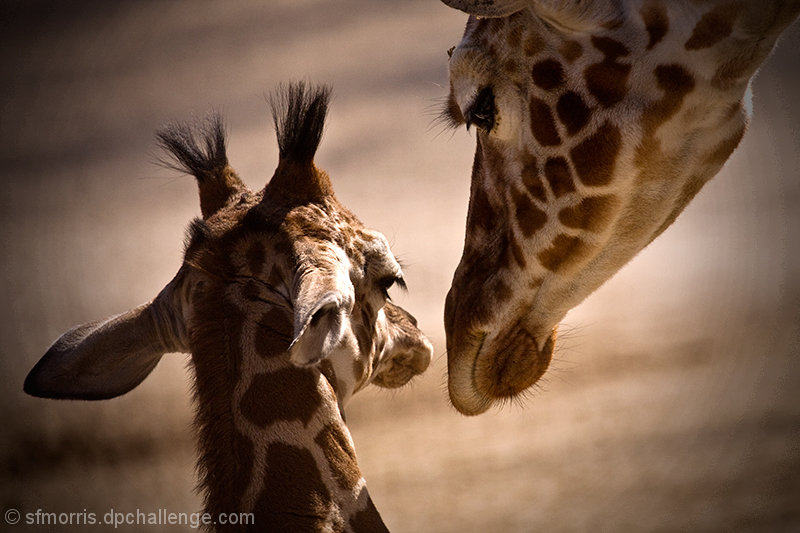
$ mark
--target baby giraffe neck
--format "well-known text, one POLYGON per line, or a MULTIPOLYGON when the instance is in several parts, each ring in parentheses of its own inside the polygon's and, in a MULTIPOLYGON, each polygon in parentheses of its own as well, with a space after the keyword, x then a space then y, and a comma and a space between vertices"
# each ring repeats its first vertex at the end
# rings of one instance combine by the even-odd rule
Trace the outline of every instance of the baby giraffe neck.
POLYGON ((232 513, 251 513, 248 524, 212 526, 217 531, 387 531, 371 500, 358 465, 350 433, 341 415, 333 388, 317 368, 298 368, 290 363, 287 352, 289 335, 280 334, 290 324, 272 323, 270 341, 264 338, 265 325, 238 321, 233 309, 221 309, 220 319, 207 326, 225 328, 225 334, 212 337, 229 341, 211 346, 195 343, 193 358, 196 376, 197 427, 199 439, 201 487, 205 495, 205 512, 216 522, 222 522, 218 517, 232 513))

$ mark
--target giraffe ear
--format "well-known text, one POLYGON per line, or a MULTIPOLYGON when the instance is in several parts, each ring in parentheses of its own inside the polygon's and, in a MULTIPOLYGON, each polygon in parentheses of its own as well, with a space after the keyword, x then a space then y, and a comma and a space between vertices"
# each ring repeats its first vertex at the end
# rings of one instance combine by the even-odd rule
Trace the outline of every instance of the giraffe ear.
POLYGON ((169 332, 174 331, 174 322, 161 306, 160 296, 155 301, 110 318, 77 326, 64 333, 50 348, 29 373, 23 385, 25 393, 42 398, 96 400, 112 398, 127 393, 144 380, 155 367, 164 353, 185 350, 183 342, 169 332))
POLYGON ((326 358, 340 345, 345 336, 348 318, 353 306, 355 295, 349 277, 344 277, 342 272, 324 275, 316 272, 302 276, 295 303, 295 334, 289 349, 290 359, 296 366, 312 366, 326 358))
POLYGON ((531 4, 530 0, 441 0, 448 6, 465 12, 471 15, 490 18, 501 17, 507 16, 521 10, 531 4))

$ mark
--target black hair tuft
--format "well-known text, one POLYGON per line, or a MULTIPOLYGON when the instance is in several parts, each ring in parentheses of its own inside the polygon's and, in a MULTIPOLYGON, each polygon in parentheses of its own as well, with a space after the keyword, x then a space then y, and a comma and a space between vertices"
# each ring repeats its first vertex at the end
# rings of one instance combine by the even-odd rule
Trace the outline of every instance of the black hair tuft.
POLYGON ((269 99, 275 126, 281 160, 290 160, 297 163, 310 164, 320 143, 331 97, 331 87, 324 85, 307 85, 303 82, 295 82, 285 86, 281 85, 269 99))
POLYGON ((203 122, 175 124, 171 124, 161 129, 157 134, 157 140, 160 147, 166 150, 171 159, 161 159, 160 161, 165 167, 193 175, 201 182, 209 178, 219 176, 228 163, 225 142, 225 130, 223 122, 218 113, 212 113, 203 122))

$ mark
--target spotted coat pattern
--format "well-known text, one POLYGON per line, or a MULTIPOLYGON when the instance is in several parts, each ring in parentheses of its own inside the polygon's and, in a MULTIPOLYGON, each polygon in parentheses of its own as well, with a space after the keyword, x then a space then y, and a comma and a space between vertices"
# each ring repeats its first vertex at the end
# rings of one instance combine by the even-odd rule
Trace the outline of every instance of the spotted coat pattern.
POLYGON ((475 125, 478 131, 464 250, 447 300, 445 318, 448 346, 450 395, 456 407, 469 415, 484 411, 492 402, 521 393, 541 376, 549 362, 557 324, 566 314, 672 223, 705 182, 715 175, 741 140, 748 118, 743 103, 752 75, 771 50, 779 34, 799 15, 800 2, 713 0, 502 1, 443 0, 470 15, 461 43, 450 53, 450 92, 445 114, 453 124, 475 125), (509 327, 520 340, 508 346, 509 327))

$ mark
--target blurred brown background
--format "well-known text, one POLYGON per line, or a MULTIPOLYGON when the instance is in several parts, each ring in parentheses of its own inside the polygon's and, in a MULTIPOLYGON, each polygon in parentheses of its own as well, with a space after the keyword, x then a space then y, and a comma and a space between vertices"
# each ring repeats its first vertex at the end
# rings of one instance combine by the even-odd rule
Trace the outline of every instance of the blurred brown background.
MULTIPOLYGON (((25 397, 20 390, 25 374, 57 336, 72 325, 123 311, 153 297, 180 266, 184 227, 199 211, 194 182, 157 167, 153 137, 159 125, 217 109, 227 117, 231 161, 251 188, 262 188, 274 168, 278 156, 264 95, 282 81, 302 79, 332 83, 337 94, 317 162, 331 173, 339 198, 371 226, 384 232, 406 264, 410 293, 395 297, 415 315, 436 345, 437 359, 425 377, 400 392, 370 390, 355 397, 347 414, 371 494, 391 530, 401 532, 656 531, 787 531, 800 529, 800 155, 800 27, 792 28, 756 80, 753 125, 731 160, 667 232, 565 320, 552 370, 527 401, 468 420, 446 404, 442 303, 461 252, 474 139, 465 132, 443 132, 431 123, 447 83, 446 50, 460 39, 465 17, 435 1, 337 0, 79 2, 75 4, 6 0, 0 9, 0 167, 3 175, 0 214, 1 319, 0 324, 0 510, 75 512, 197 510, 187 356, 168 355, 143 385, 125 397, 101 403, 55 402, 25 397)), ((0 531, 45 530, 27 526, 9 527, 0 516, 0 531)))

